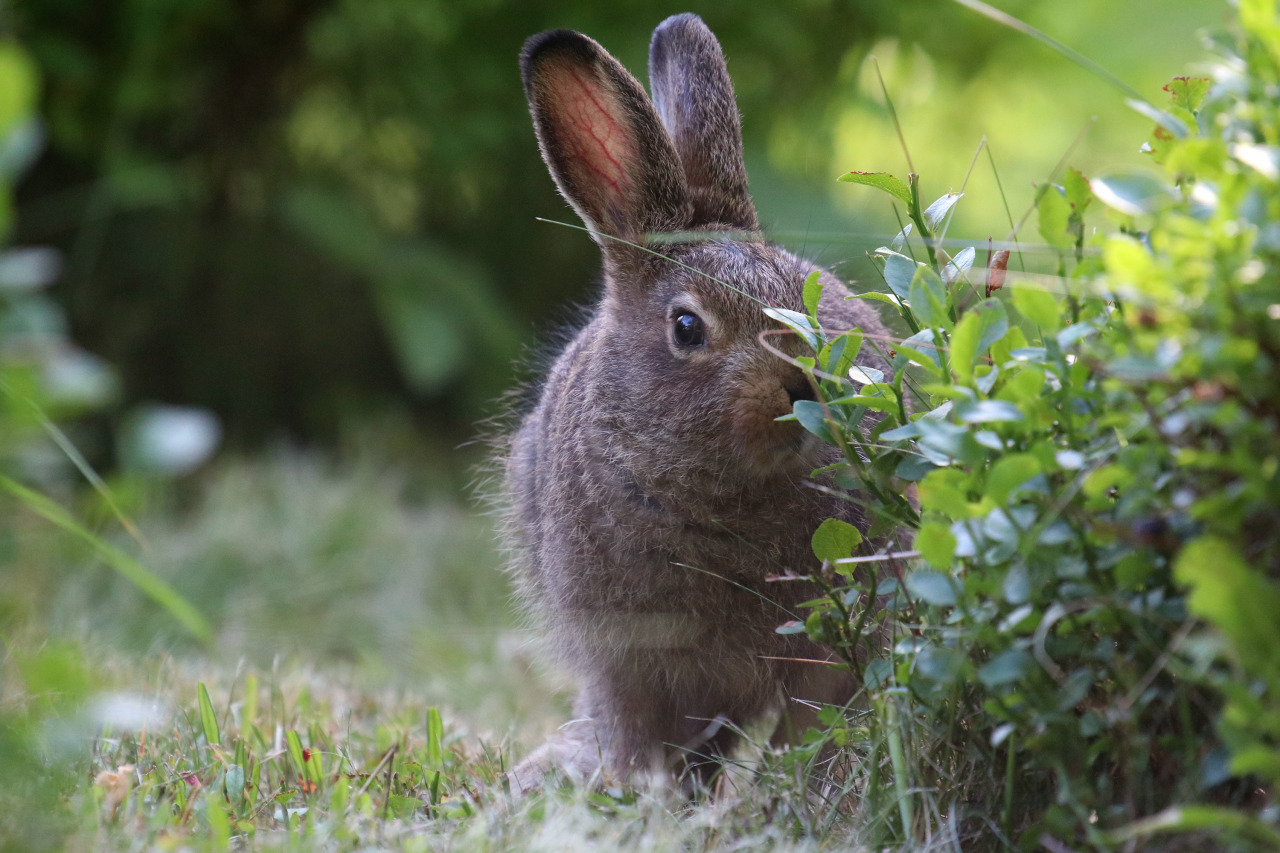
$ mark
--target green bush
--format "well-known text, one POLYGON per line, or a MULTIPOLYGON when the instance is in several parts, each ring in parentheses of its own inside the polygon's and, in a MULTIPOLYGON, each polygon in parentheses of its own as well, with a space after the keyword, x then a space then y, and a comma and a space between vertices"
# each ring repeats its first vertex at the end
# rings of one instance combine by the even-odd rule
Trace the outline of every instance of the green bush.
POLYGON ((1158 123, 1145 150, 1160 171, 1133 170, 1087 178, 1072 169, 1038 190, 1035 210, 1055 267, 1040 273, 1008 270, 1009 254, 990 249, 984 270, 973 247, 948 256, 939 237, 960 194, 948 194, 924 209, 915 175, 906 184, 886 174, 851 173, 845 180, 879 187, 905 204, 912 224, 877 254, 887 291, 862 296, 891 304, 911 334, 898 342, 822 333, 812 315, 785 318, 818 345, 810 366, 825 402, 797 404, 795 418, 846 449, 846 462, 829 473, 850 498, 874 509, 880 521, 860 543, 852 536, 833 550, 830 523, 814 539, 831 594, 816 602, 803 628, 864 671, 872 712, 852 729, 871 769, 864 794, 873 835, 887 842, 931 837, 943 818, 972 843, 1075 846, 1106 851, 1165 832, 1195 833, 1184 842, 1229 849, 1280 848, 1280 494, 1280 29, 1275 0, 1242 0, 1237 41, 1218 45, 1222 57, 1206 78, 1173 79, 1166 106, 1135 105, 1158 123), (892 377, 849 366, 859 346, 880 346, 891 357, 892 377), (862 665, 854 651, 879 631, 892 638, 890 653, 862 665), (914 531, 914 552, 886 553, 884 536, 897 525, 914 531))

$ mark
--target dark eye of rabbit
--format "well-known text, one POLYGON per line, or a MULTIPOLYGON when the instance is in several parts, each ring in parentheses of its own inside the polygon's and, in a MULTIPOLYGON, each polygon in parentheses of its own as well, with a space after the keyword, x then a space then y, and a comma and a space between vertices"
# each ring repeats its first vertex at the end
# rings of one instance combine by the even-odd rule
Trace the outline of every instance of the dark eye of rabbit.
POLYGON ((697 347, 706 343, 706 330, 702 319, 695 314, 688 312, 684 312, 677 315, 674 320, 674 338, 677 344, 683 347, 697 347))

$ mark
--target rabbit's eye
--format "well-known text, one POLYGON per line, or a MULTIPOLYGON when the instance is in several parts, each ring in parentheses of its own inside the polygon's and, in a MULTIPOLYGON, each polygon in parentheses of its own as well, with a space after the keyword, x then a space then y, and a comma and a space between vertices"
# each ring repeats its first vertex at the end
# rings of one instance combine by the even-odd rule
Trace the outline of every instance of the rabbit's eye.
POLYGON ((706 341, 706 329, 703 320, 695 314, 688 312, 684 312, 677 315, 674 320, 674 338, 677 344, 683 347, 695 347, 704 345, 706 341))

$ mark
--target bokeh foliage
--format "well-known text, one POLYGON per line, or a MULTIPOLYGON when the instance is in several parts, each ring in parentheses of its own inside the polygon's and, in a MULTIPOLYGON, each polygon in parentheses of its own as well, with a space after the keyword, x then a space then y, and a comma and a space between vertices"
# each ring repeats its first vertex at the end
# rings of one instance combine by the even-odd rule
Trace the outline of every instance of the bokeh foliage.
MULTIPOLYGON (((559 25, 587 31, 643 76, 648 33, 666 14, 701 11, 725 45, 744 115, 753 187, 769 223, 811 250, 832 233, 887 227, 864 215, 866 198, 832 195, 830 182, 854 153, 884 169, 900 165, 866 57, 875 48, 895 95, 918 107, 912 139, 922 166, 934 174, 957 173, 983 133, 992 133, 1013 186, 1040 177, 1099 102, 1097 82, 1078 74, 1079 90, 1056 95, 1060 110, 1050 115, 1024 98, 1029 86, 1053 93, 1060 61, 952 3, 906 4, 850 0, 809 0, 799 5, 468 0, 316 0, 81 3, 15 0, 6 17, 44 74, 49 150, 21 191, 21 237, 64 249, 68 267, 58 292, 82 344, 121 370, 125 400, 207 405, 224 418, 233 439, 256 441, 279 432, 331 439, 344 419, 386 407, 410 407, 434 433, 456 443, 512 378, 511 363, 537 335, 567 316, 563 305, 587 294, 597 263, 593 245, 581 233, 534 221, 535 216, 570 221, 538 159, 516 73, 515 55, 528 34, 559 25)), ((1113 5, 1092 1, 1071 6, 1026 0, 1009 9, 1107 48, 1123 41, 1119 72, 1139 71, 1142 54, 1112 28, 1081 29, 1113 5)), ((1159 44, 1161 57, 1193 55, 1194 31, 1218 4, 1205 1, 1147 15, 1144 44, 1159 44)), ((861 253, 847 242, 823 251, 832 263, 861 253)))

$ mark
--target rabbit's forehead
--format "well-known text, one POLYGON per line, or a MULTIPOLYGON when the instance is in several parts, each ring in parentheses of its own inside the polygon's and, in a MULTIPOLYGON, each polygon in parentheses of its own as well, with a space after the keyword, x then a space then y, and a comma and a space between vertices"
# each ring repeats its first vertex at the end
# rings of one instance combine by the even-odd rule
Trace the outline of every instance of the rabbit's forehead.
POLYGON ((669 300, 684 294, 693 295, 705 309, 728 314, 748 313, 752 317, 762 316, 762 307, 777 307, 798 310, 802 303, 803 280, 808 267, 785 251, 764 243, 729 242, 694 246, 672 259, 676 261, 664 279, 661 296, 669 300))

